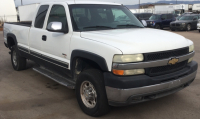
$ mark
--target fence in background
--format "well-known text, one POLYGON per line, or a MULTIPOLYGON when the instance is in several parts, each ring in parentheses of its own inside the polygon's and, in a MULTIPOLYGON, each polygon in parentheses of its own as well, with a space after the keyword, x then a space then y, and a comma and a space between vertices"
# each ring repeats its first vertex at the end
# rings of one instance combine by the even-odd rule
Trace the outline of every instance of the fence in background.
POLYGON ((18 16, 16 15, 3 15, 1 16, 0 17, 0 26, 2 26, 4 22, 17 22, 18 20, 18 16))

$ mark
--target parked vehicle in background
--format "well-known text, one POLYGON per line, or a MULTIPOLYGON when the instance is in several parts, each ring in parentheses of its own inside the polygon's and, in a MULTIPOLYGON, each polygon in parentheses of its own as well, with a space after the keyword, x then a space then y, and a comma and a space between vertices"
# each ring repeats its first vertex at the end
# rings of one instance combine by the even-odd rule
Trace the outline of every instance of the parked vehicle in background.
POLYGON ((200 17, 200 15, 196 14, 191 14, 193 15, 185 15, 183 16, 178 20, 170 23, 170 28, 172 31, 177 30, 185 30, 189 31, 193 29, 197 29, 197 24, 198 20, 200 17))
POLYGON ((152 13, 136 13, 134 14, 140 21, 145 20, 149 20, 149 19, 152 15, 152 13))
POLYGON ((129 10, 133 13, 153 13, 154 11, 154 9, 131 9, 129 10))
POLYGON ((192 11, 195 12, 200 12, 200 4, 193 4, 192 11))
POLYGON ((169 27, 170 26, 170 22, 175 21, 175 17, 171 14, 154 14, 149 18, 150 19, 146 21, 147 23, 147 27, 155 28, 158 29, 162 29, 166 27, 169 27))
POLYGON ((19 18, 21 22, 27 22, 32 21, 32 20, 34 16, 35 12, 37 9, 39 5, 40 4, 28 4, 30 5, 19 6, 18 9, 19 14, 19 18))
MULTIPOLYGON (((13 23, 5 23, 3 36, 6 48, 11 49, 11 62, 14 70, 18 71, 26 69, 26 62, 28 58, 38 64, 33 70, 71 89, 75 89, 75 93, 77 98, 78 103, 83 112, 91 116, 100 116, 109 112, 110 106, 123 106, 148 101, 169 95, 181 90, 190 85, 194 80, 196 76, 198 65, 193 59, 195 53, 193 41, 187 39, 182 36, 170 32, 153 29, 145 28, 137 18, 123 5, 115 3, 87 1, 67 1, 63 2, 47 2, 40 4, 38 8, 35 12, 34 17, 31 24, 13 23)), ((166 15, 167 18, 172 16, 166 15)))
POLYGON ((197 24, 197 28, 199 31, 200 33, 200 19, 199 19, 197 24))
POLYGON ((189 11, 190 7, 189 6, 191 5, 187 4, 180 4, 176 5, 155 5, 155 12, 153 13, 158 14, 171 13, 175 16, 178 17, 176 16, 180 16, 184 13, 189 11))
POLYGON ((180 16, 176 17, 176 20, 179 20, 182 16, 186 15, 190 15, 194 13, 192 12, 187 12, 185 13, 184 13, 180 16))

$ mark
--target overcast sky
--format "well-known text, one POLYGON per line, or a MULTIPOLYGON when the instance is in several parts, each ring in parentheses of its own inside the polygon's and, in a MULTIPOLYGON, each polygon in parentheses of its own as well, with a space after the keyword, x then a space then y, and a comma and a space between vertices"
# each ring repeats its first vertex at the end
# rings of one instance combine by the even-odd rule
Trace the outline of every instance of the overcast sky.
MULTIPOLYGON (((138 2, 139 0, 91 0, 94 1, 100 1, 115 2, 120 3, 125 5, 129 5, 138 4, 138 2)), ((49 1, 68 1, 66 0, 22 0, 23 2, 23 4, 37 3, 49 1)), ((155 2, 160 0, 140 0, 142 2, 140 3, 155 2)), ((20 5, 21 5, 21 0, 15 0, 15 2, 17 6, 20 5)), ((168 1, 177 1, 175 0, 165 0, 168 1)), ((183 1, 191 1, 189 0, 180 0, 183 1)), ((195 0, 190 0, 193 1, 195 0)), ((78 0, 80 1, 82 1, 80 0, 78 0)), ((85 0, 82 0, 83 1, 85 0)))

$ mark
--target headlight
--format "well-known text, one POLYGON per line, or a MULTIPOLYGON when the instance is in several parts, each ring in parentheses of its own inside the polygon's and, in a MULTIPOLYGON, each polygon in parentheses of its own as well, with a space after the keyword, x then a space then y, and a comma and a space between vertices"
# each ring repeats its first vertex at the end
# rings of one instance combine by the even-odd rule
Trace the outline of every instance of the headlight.
POLYGON ((140 69, 126 70, 117 70, 113 69, 113 73, 116 75, 126 76, 129 75, 135 75, 144 74, 145 72, 145 70, 144 69, 140 69))
POLYGON ((195 44, 189 46, 189 52, 193 52, 194 50, 194 45, 195 44))
POLYGON ((115 55, 113 59, 113 62, 118 63, 125 63, 136 62, 140 62, 144 60, 144 58, 143 54, 136 54, 134 55, 115 55))
POLYGON ((186 23, 182 23, 183 27, 185 24, 186 23))

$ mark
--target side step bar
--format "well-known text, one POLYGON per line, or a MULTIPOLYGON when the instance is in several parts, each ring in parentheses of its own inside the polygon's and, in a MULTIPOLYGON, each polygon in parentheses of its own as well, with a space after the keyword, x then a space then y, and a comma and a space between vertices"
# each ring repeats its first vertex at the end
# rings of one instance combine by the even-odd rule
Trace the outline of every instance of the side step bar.
POLYGON ((59 75, 44 68, 40 67, 36 67, 34 68, 33 69, 33 70, 51 79, 58 83, 71 89, 75 89, 75 82, 72 81, 72 79, 64 77, 63 77, 59 75))

